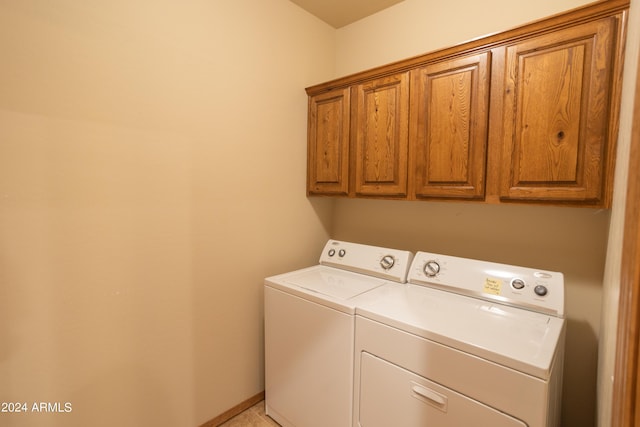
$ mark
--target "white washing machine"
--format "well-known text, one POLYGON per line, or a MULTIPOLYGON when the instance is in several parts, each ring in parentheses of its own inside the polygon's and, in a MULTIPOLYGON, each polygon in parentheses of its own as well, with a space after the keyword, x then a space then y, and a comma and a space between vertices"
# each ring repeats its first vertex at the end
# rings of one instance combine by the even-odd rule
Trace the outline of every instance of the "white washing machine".
POLYGON ((354 358, 355 299, 384 284, 405 282, 412 257, 410 252, 331 240, 324 247, 318 265, 265 279, 265 363, 266 413, 281 425, 287 427, 348 427, 352 424, 354 358))
POLYGON ((423 252, 417 252, 409 272, 409 283, 378 287, 359 300, 356 315, 354 393, 354 426, 369 427, 401 426, 406 427, 521 426, 536 427, 559 426, 565 329, 564 310, 564 281, 561 273, 479 261, 423 252))

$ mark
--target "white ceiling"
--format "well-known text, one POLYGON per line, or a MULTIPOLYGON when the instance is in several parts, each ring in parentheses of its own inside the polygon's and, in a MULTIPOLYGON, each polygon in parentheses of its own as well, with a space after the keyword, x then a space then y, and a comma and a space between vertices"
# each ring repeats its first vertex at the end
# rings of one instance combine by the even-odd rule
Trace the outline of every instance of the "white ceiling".
POLYGON ((335 28, 339 28, 382 10, 400 2, 404 0, 289 0, 291 1, 329 24, 335 28))

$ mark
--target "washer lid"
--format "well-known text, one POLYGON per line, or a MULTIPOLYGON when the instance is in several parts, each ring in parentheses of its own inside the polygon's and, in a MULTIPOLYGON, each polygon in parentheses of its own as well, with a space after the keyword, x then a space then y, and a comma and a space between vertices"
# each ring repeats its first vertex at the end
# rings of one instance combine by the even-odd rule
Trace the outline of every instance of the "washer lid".
POLYGON ((358 299, 356 314, 491 361, 545 380, 549 378, 558 348, 563 345, 564 333, 564 319, 439 290, 412 284, 388 284, 364 295, 358 299))
POLYGON ((273 287, 283 291, 351 314, 355 313, 355 297, 390 282, 386 280, 322 265, 318 265, 271 277, 265 278, 265 285, 273 287))
POLYGON ((330 267, 323 268, 313 268, 309 270, 297 273, 293 273, 281 278, 283 282, 291 284, 313 292, 333 297, 344 300, 349 299, 382 285, 387 281, 330 267))

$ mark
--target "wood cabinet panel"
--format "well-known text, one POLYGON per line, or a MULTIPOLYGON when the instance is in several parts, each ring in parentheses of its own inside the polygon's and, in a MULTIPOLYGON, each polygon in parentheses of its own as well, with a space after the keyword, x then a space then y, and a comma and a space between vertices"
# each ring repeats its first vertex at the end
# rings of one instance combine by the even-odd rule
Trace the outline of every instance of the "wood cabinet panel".
POLYGON ((502 152, 500 198, 505 199, 577 201, 597 204, 603 197, 603 180, 608 157, 612 154, 607 151, 611 73, 615 45, 616 21, 612 17, 576 26, 521 42, 506 48, 502 152))
POLYGON ((413 118, 410 129, 412 170, 414 174, 413 194, 418 198, 436 197, 443 198, 483 198, 485 189, 485 172, 487 139, 489 88, 489 51, 479 54, 443 61, 428 65, 412 72, 411 114, 413 118))
POLYGON ((407 196, 407 170, 408 148, 409 76, 408 72, 394 75, 359 84, 354 87, 354 95, 356 103, 352 126, 354 140, 355 194, 362 195, 407 196))
POLYGON ((307 186, 309 194, 322 194, 347 195, 349 182, 349 139, 350 93, 349 88, 335 90, 311 97, 309 101, 308 134, 308 149, 307 186))
POLYGON ((629 0, 610 0, 591 4, 513 29, 306 88, 309 99, 307 194, 314 194, 418 200, 479 200, 489 203, 509 203, 518 202, 610 208, 615 161, 625 31, 629 0))

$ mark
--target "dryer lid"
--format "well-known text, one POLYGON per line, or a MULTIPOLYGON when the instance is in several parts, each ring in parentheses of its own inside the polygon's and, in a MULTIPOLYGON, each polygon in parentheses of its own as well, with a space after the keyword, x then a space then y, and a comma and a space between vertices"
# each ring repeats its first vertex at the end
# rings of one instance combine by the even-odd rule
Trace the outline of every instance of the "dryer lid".
POLYGON ((565 320, 554 316, 499 304, 427 287, 410 284, 403 285, 390 283, 366 294, 358 299, 356 314, 395 328, 491 361, 542 379, 549 378, 556 357, 563 345, 565 329, 565 320))

